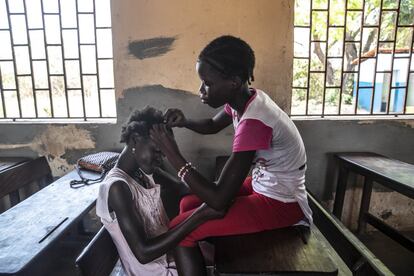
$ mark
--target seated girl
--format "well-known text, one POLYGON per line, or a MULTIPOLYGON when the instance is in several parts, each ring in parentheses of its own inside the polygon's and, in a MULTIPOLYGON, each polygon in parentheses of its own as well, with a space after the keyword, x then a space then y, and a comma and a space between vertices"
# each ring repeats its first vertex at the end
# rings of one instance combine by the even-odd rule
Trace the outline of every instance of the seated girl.
POLYGON ((174 185, 182 190, 184 186, 158 167, 161 163, 162 153, 149 137, 149 131, 154 124, 163 123, 163 114, 150 106, 141 111, 137 110, 133 112, 121 131, 121 142, 126 144, 115 167, 109 172, 100 187, 96 208, 97 214, 110 234, 118 250, 124 271, 128 275, 177 275, 174 263, 167 258, 166 253, 175 247, 180 241, 197 227, 208 220, 223 217, 223 213, 215 211, 204 205, 200 206, 194 214, 173 229, 168 231, 169 222, 160 195, 160 185, 154 182, 154 178, 159 179, 163 185, 174 185))

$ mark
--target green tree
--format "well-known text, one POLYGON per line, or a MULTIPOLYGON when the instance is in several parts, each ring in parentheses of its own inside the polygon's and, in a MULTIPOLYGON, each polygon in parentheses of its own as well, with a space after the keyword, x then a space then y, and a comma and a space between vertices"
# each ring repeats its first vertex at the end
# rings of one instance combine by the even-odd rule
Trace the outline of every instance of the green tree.
MULTIPOLYGON (((316 41, 310 50, 312 55, 317 57, 310 59, 310 70, 326 70, 326 84, 330 86, 337 85, 340 81, 342 69, 349 71, 355 71, 358 64, 358 57, 370 51, 379 49, 377 42, 379 34, 381 40, 396 40, 396 48, 407 48, 411 47, 413 31, 413 27, 401 28, 396 27, 398 17, 398 25, 414 25, 414 0, 365 0, 365 7, 362 0, 331 0, 329 4, 329 16, 327 11, 313 11, 310 16, 310 0, 296 0, 295 11, 295 25, 309 25, 311 15, 312 25, 310 29, 312 39, 316 41), (326 58, 329 53, 343 54, 344 62, 344 68, 339 67, 326 58), (381 20, 381 24, 379 32, 374 28, 361 28, 361 22, 365 25, 378 25, 381 20), (342 50, 344 36, 347 41, 361 41, 361 50, 358 43, 347 43, 342 50), (386 11, 386 9, 396 9, 400 4, 400 15, 393 11, 386 11), (333 26, 345 26, 345 27, 332 28, 333 26), (348 12, 344 13, 347 6, 348 12), (383 9, 381 14, 381 4, 383 9), (327 41, 327 45, 323 41, 327 41)), ((294 86, 307 86, 307 68, 301 61, 294 61, 294 86)), ((343 97, 350 103, 352 99, 352 90, 354 83, 354 74, 346 74, 343 80, 343 94, 350 95, 343 97)), ((322 99, 325 84, 318 78, 311 78, 308 85, 321 93, 318 98, 322 99)), ((312 4, 313 8, 324 9, 328 7, 328 0, 313 0, 312 4)), ((301 95, 297 95, 298 100, 305 100, 304 91, 301 95)), ((330 98, 331 102, 336 100, 335 96, 330 98)))

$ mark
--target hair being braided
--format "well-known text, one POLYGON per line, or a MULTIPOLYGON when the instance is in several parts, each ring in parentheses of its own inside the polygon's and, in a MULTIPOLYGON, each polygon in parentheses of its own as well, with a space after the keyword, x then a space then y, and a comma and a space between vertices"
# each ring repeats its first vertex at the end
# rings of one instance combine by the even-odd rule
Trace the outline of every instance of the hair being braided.
POLYGON ((126 122, 122 127, 121 134, 121 138, 120 142, 124 143, 128 143, 129 139, 131 138, 132 134, 136 133, 145 138, 149 138, 149 131, 154 124, 158 124, 163 123, 163 115, 161 111, 147 105, 144 109, 140 110, 137 109, 132 112, 130 116, 126 122))

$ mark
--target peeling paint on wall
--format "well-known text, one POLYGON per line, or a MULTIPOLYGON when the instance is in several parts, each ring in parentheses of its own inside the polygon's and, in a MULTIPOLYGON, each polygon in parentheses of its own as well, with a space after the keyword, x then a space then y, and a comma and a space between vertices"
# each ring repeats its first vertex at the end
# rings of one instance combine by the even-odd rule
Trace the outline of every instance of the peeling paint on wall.
POLYGON ((372 120, 360 120, 359 122, 358 120, 358 125, 374 124, 376 122, 372 120))
POLYGON ((73 125, 66 126, 50 126, 42 133, 34 138, 31 148, 35 151, 42 155, 48 156, 48 159, 53 175, 62 175, 74 166, 68 164, 66 160, 62 158, 66 151, 70 149, 89 149, 95 147, 95 143, 89 132, 84 129, 80 129, 73 125))
POLYGON ((73 125, 66 126, 50 126, 41 134, 34 139, 32 147, 35 151, 43 155, 49 154, 55 156, 62 156, 67 149, 85 149, 92 148, 96 145, 90 134, 87 130, 77 128, 73 125))
POLYGON ((141 40, 137 40, 129 42, 128 46, 129 54, 134 56, 141 60, 143 59, 156 57, 161 56, 172 50, 172 46, 177 37, 159 37, 155 38, 141 40))
POLYGON ((401 122, 403 125, 410 128, 414 128, 414 120, 405 120, 401 122))
POLYGON ((88 130, 78 128, 74 125, 69 125, 67 126, 50 126, 43 132, 35 137, 32 142, 19 144, 1 144, 0 149, 8 149, 29 148, 36 152, 40 156, 46 156, 54 176, 59 176, 64 175, 67 171, 72 169, 74 164, 70 164, 63 158, 67 150, 77 149, 90 149, 95 147, 95 142, 88 130))

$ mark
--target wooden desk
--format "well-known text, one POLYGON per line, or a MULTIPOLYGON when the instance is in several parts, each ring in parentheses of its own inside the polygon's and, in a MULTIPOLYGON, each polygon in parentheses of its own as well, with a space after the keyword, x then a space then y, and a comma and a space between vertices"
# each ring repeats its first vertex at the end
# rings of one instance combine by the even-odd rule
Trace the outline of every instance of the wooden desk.
MULTIPOLYGON (((13 171, 20 165, 30 162, 31 159, 22 157, 0 157, 0 178, 1 179, 3 175, 9 174, 14 172, 13 171)), ((12 206, 18 203, 20 200, 19 192, 17 191, 11 191, 9 195, 10 197, 10 202, 12 206)), ((0 197, 1 199, 4 195, 2 181, 0 180, 0 197)))
POLYGON ((339 173, 334 203, 333 214, 340 219, 342 212, 347 182, 347 178, 350 170, 365 177, 361 202, 360 212, 358 222, 358 233, 361 234, 365 231, 367 222, 408 249, 414 252, 414 241, 411 239, 400 234, 399 231, 388 225, 376 217, 369 213, 369 206, 373 183, 374 181, 390 189, 400 193, 410 198, 414 199, 414 165, 380 155, 375 153, 365 152, 357 153, 337 153, 335 156, 339 163, 339 173))
MULTIPOLYGON (((44 188, 0 215, 0 275, 29 275, 31 265, 37 262, 41 262, 43 258, 48 258, 48 248, 60 238, 67 230, 84 216, 94 205, 96 200, 99 187, 99 183, 75 189, 70 188, 69 182, 73 179, 80 179, 75 171, 73 171, 44 188)), ((89 172, 84 172, 85 177, 97 178, 97 174, 89 172)))
POLYGON ((13 167, 17 165, 26 161, 30 160, 31 159, 20 157, 0 157, 0 174, 4 171, 13 167))

